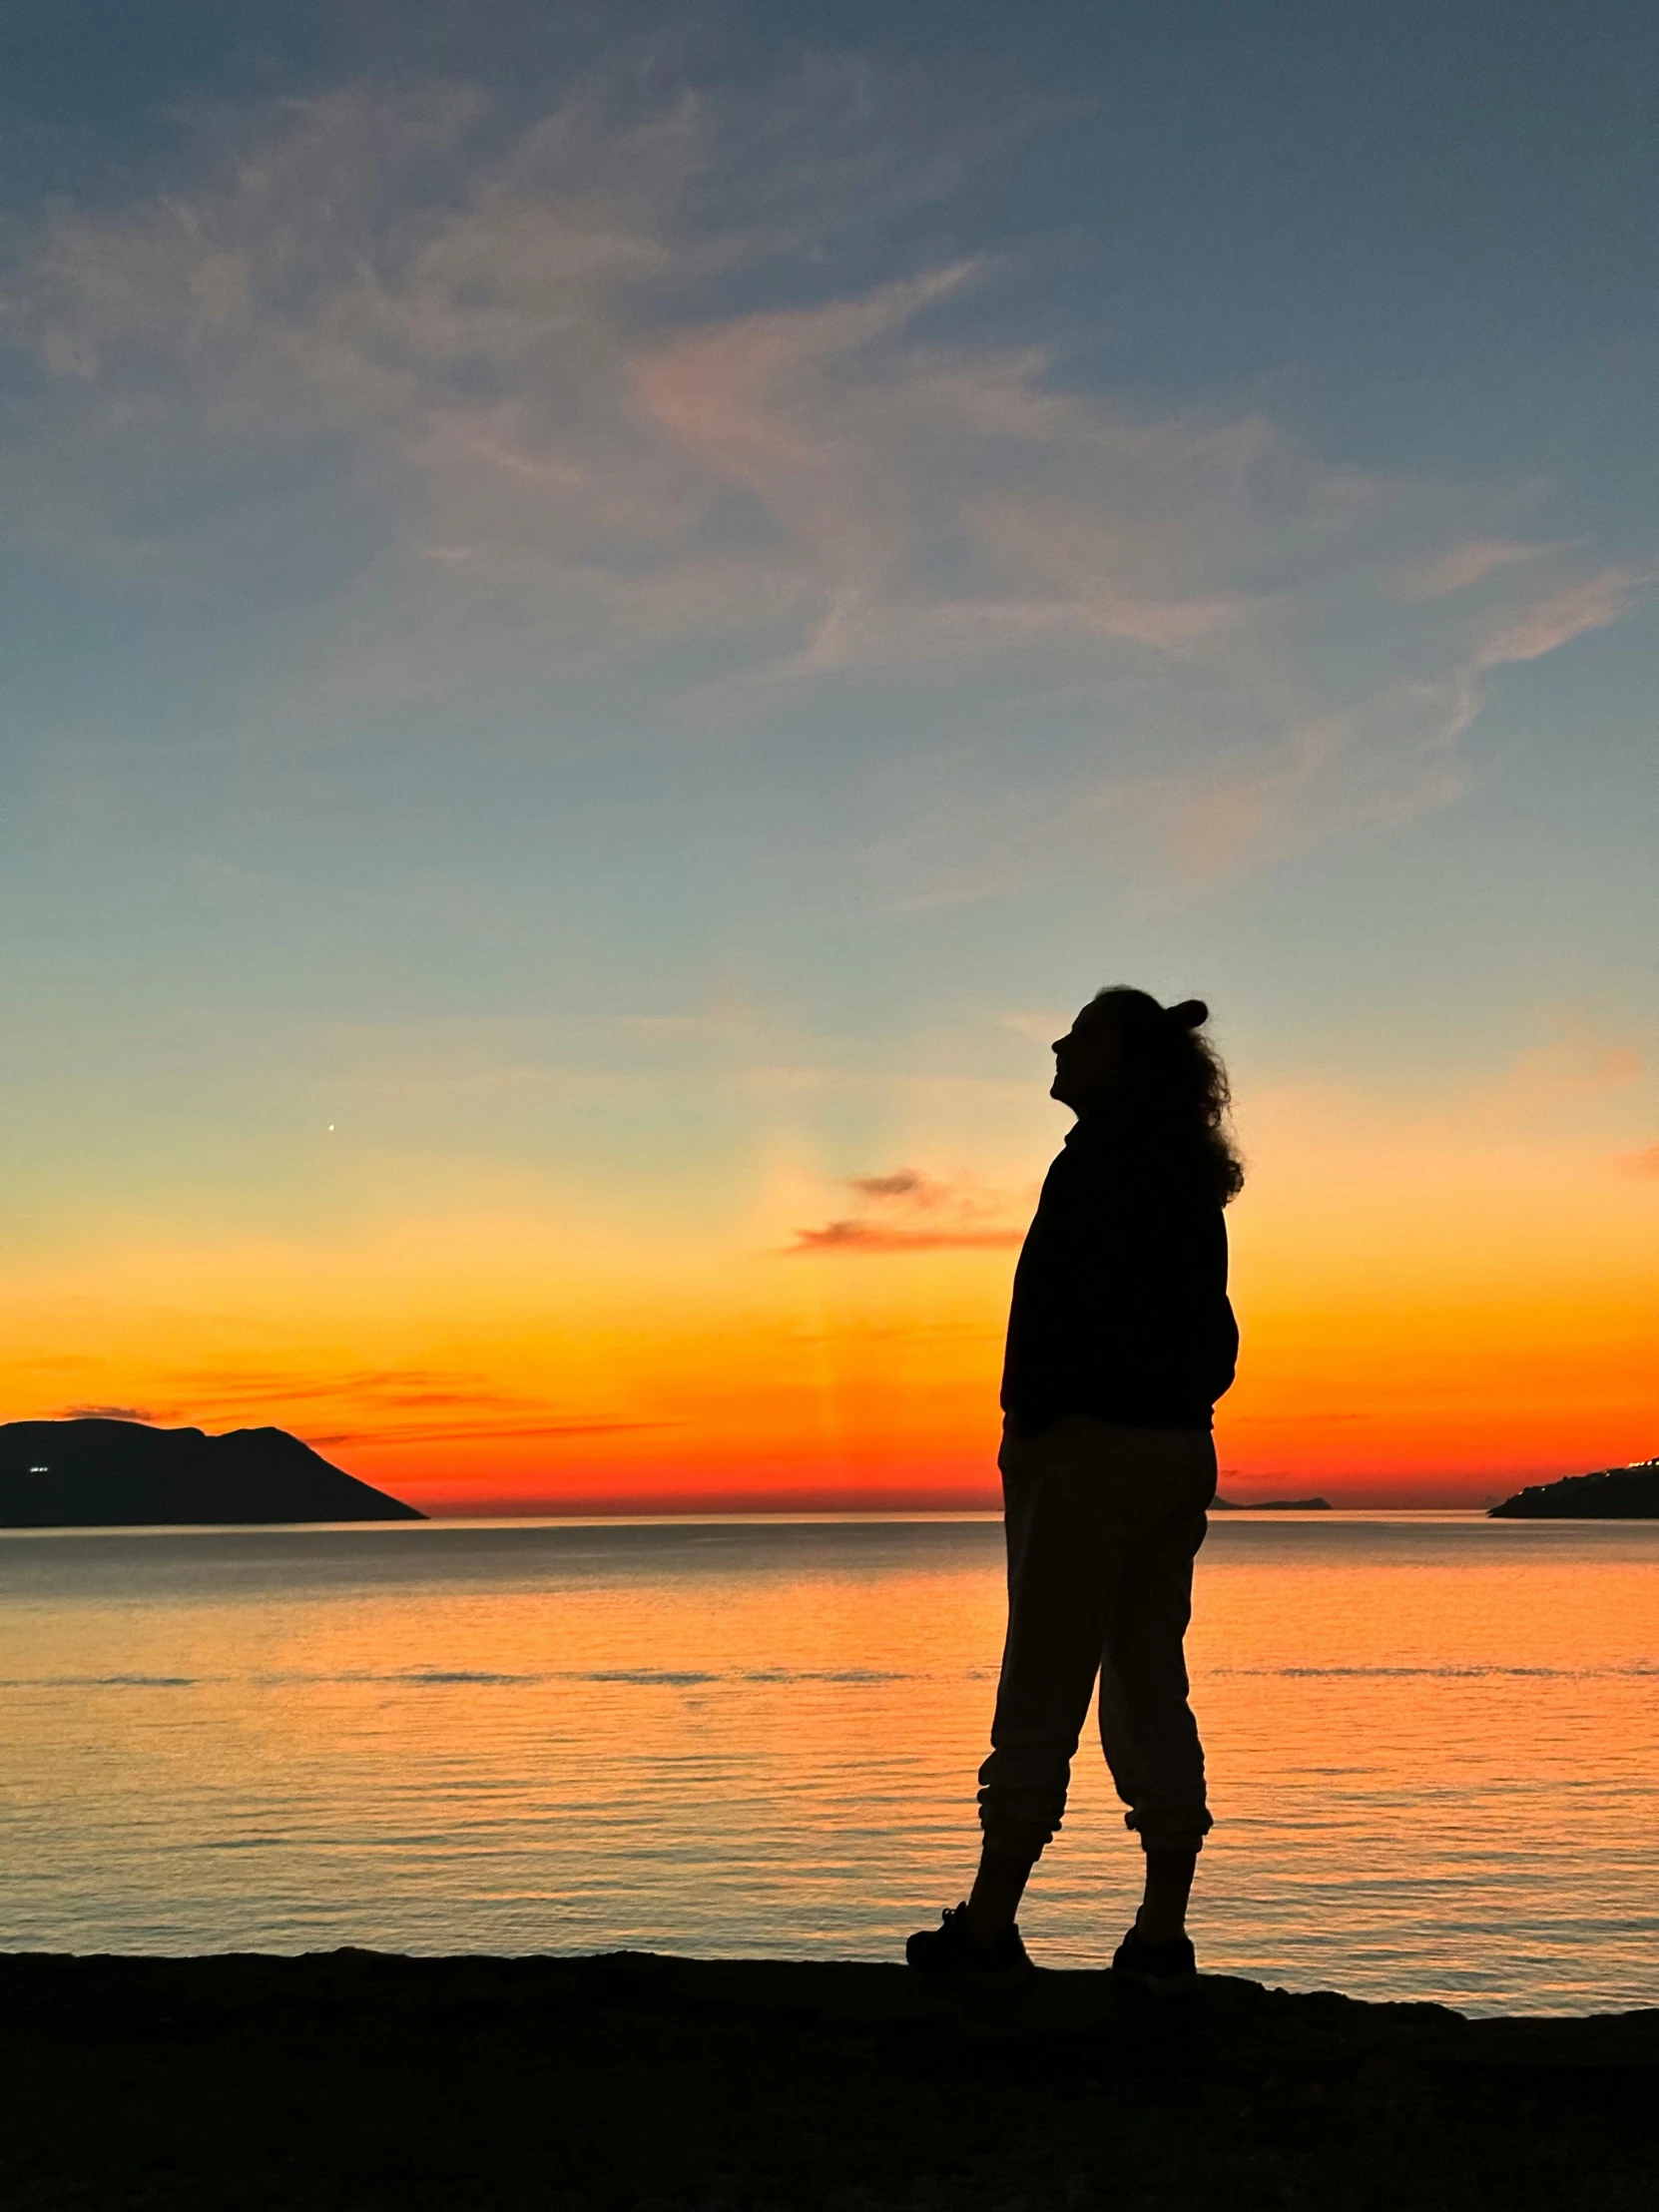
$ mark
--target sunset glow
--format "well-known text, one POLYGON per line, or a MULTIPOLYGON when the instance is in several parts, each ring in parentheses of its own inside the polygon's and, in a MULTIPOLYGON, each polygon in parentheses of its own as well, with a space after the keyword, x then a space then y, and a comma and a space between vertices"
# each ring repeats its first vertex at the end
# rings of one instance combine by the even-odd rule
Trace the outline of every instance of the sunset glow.
MULTIPOLYGON (((450 1512, 981 1506, 993 1503, 997 1382, 1008 1281, 1031 1180, 1065 1115, 1042 1099, 1035 1053, 1029 1094, 988 1082, 975 1110, 1008 1150, 971 1183, 892 1172, 872 1195, 790 1169, 728 1199, 731 1220, 620 1231, 588 1204, 532 1186, 439 1214, 364 1223, 326 1243, 273 1234, 94 1246, 16 1274, 5 1318, 16 1401, 44 1412, 98 1405, 219 1428, 276 1420, 344 1466, 430 1509, 450 1512), (828 1222, 869 1226, 814 1244, 828 1222)), ((1240 1497, 1313 1487, 1340 1499, 1479 1502, 1527 1478, 1636 1457, 1653 1437, 1652 1319, 1659 1293, 1650 1191, 1590 1137, 1564 1138, 1558 1102, 1469 1101, 1427 1120, 1312 1090, 1260 1095, 1245 1110, 1253 1180, 1233 1214, 1237 1295, 1249 1356, 1218 1420, 1226 1484, 1240 1497)), ((350 1168, 368 1182, 385 1164, 357 1154, 350 1168)), ((1609 1102, 1590 1084, 1592 1122, 1609 1102)))

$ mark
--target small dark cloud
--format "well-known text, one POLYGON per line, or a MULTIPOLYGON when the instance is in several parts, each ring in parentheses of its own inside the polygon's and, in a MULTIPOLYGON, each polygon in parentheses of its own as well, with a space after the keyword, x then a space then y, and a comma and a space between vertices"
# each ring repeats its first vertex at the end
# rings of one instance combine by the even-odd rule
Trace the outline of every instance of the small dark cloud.
POLYGON ((925 1187, 924 1180, 915 1170, 901 1169, 887 1175, 848 1179, 848 1187, 868 1198, 877 1200, 910 1196, 921 1193, 925 1187))
POLYGON ((97 1403, 71 1405, 63 1417, 76 1418, 104 1418, 148 1422, 156 1418, 151 1409, 141 1406, 97 1403))

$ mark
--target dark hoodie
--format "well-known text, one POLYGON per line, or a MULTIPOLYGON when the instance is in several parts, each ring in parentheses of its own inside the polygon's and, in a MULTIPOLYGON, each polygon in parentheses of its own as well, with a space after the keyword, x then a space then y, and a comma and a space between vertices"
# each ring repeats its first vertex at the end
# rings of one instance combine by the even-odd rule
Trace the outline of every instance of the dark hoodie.
POLYGON ((1115 1424, 1153 1428, 1210 1427, 1213 1405, 1234 1380, 1239 1336, 1227 1294, 1228 1250, 1223 1209, 1205 1162, 1107 1112, 1079 1119, 1049 1171, 1015 1271, 1001 1401, 1022 1436, 1036 1435, 1066 1413, 1085 1414, 1115 1424))

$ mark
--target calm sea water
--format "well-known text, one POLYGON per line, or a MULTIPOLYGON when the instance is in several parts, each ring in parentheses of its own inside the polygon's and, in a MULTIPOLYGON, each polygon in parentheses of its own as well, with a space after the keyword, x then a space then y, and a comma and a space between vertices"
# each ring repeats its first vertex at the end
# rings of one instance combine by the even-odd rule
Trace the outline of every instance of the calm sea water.
MULTIPOLYGON (((432 1952, 646 1947, 692 1953, 883 1958, 965 1890, 975 1854, 973 1800, 1001 1638, 1000 1528, 991 1520, 446 1525, 0 1536, 0 1947, 177 1951, 364 1945, 432 1952)), ((1653 1877, 1659 1738, 1659 1525, 1490 1523, 1456 1515, 1218 1516, 1200 1564, 1192 1659, 1219 1824, 1202 1863, 1193 1928, 1206 1965, 1291 1986, 1445 1999, 1468 2008, 1568 2011, 1659 2003, 1659 1900, 1653 1877)), ((1051 1963, 1103 1962, 1132 1911, 1139 1857, 1087 1738, 1066 1829, 1040 1870, 1021 1920, 1033 1950, 1051 1963)))

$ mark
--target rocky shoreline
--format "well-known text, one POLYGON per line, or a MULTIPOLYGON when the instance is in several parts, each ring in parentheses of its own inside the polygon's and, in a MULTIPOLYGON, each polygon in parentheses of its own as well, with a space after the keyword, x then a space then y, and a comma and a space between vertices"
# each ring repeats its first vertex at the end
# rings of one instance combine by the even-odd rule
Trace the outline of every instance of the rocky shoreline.
POLYGON ((1437 2005, 1378 2005, 1212 1977, 1190 1998, 1156 2001, 1097 1972, 1041 1972, 1014 1986, 939 1986, 889 1965, 697 1961, 628 1953, 590 1958, 430 1959, 343 1950, 297 1958, 252 1956, 182 1959, 1 1955, 0 2183, 9 2212, 450 2212, 521 2205, 551 2212, 882 2212, 886 2209, 1094 2212, 1348 2212, 1648 2210, 1659 2151, 1659 2010, 1573 2019, 1470 2019, 1437 2005))

